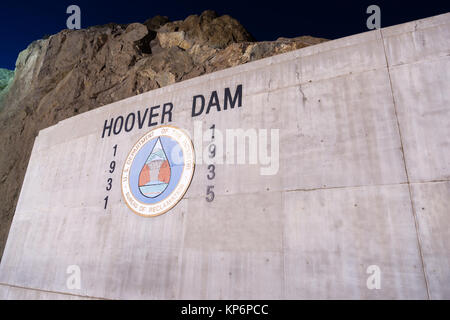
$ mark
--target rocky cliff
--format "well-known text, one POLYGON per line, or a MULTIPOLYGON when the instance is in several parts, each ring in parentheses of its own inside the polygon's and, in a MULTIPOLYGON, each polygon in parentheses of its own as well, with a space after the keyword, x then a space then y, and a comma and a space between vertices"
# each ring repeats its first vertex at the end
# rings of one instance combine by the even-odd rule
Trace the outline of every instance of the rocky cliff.
POLYGON ((256 42, 238 21, 227 15, 220 16, 209 10, 199 15, 192 15, 181 21, 170 22, 166 17, 157 16, 143 23, 121 24, 111 24, 80 30, 64 30, 45 39, 35 41, 25 50, 19 54, 13 79, 11 83, 9 79, 0 99, 0 192, 2 203, 0 210, 0 257, 3 251, 33 144, 39 131, 71 116, 147 91, 201 75, 318 43, 326 40, 307 36, 290 39, 283 38, 270 42, 256 42))
MULTIPOLYGON (((11 83, 13 79, 14 75, 14 71, 9 70, 1 68, 0 69, 0 101, 1 101, 4 94, 9 89, 8 87, 11 83)), ((0 104, 1 106, 1 102, 0 104)))

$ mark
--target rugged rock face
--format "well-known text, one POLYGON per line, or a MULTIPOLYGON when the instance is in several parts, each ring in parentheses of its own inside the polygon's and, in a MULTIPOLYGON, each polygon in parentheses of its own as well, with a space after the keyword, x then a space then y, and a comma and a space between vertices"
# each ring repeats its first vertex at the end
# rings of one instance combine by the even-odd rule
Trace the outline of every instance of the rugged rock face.
POLYGON ((256 42, 238 21, 227 15, 219 16, 212 11, 206 11, 199 15, 188 16, 184 21, 171 22, 165 17, 157 16, 143 23, 134 23, 126 25, 110 24, 76 31, 64 30, 46 39, 38 40, 29 45, 18 57, 13 81, 4 91, 0 104, 0 192, 2 203, 0 210, 0 255, 2 254, 31 151, 35 138, 40 130, 55 124, 61 120, 140 93, 208 73, 325 41, 326 40, 307 36, 293 39, 282 38, 272 42, 256 42))
POLYGON ((0 102, 4 94, 8 89, 7 87, 9 86, 13 79, 14 75, 14 71, 9 70, 0 68, 0 102))

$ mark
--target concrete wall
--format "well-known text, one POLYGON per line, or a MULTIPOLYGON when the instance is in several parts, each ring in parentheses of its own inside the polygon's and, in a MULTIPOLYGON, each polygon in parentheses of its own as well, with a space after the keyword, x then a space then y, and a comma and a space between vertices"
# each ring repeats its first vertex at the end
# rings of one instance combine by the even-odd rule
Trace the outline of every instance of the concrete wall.
POLYGON ((336 40, 218 72, 142 94, 66 120, 40 132, 36 140, 0 268, 0 298, 13 298, 200 299, 380 299, 450 299, 450 132, 450 13, 336 40), (280 129, 280 165, 277 175, 262 176, 258 165, 216 165, 215 198, 212 203, 205 201, 207 165, 197 165, 192 184, 183 199, 170 212, 155 218, 143 218, 132 213, 121 198, 120 177, 123 162, 132 146, 149 128, 101 139, 104 120, 169 101, 174 104, 173 125, 193 133, 194 121, 202 121, 204 131, 213 124, 220 130, 232 128, 280 129), (243 84, 243 107, 191 118, 192 96, 233 87, 243 84), (381 289, 369 290, 366 284, 369 265, 377 265, 381 271, 381 289), (81 270, 81 289, 67 289, 68 265, 78 265, 81 270), (103 209, 106 181, 111 176, 114 181, 107 210, 103 209), (111 175, 108 170, 114 144, 119 146, 115 159, 119 169, 111 175))

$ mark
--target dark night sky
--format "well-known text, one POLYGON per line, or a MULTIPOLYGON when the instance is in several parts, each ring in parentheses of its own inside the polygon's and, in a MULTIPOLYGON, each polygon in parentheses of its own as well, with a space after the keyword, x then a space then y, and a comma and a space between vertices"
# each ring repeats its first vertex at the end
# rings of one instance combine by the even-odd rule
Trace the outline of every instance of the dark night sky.
POLYGON ((33 1, 28 4, 23 1, 6 1, 1 4, 0 17, 1 24, 0 33, 1 44, 0 57, 0 67, 13 69, 18 53, 27 47, 29 43, 48 34, 54 34, 65 28, 67 19, 66 8, 73 3, 81 7, 82 28, 112 22, 120 23, 143 22, 148 18, 158 14, 168 16, 171 21, 183 19, 191 14, 198 14, 207 9, 215 10, 220 14, 228 14, 240 21, 244 26, 258 41, 267 40, 274 40, 279 37, 291 37, 306 35, 334 39, 366 31, 367 7, 373 3, 381 7, 381 27, 393 25, 448 12, 450 1, 427 0, 423 1, 405 1, 401 0, 381 1, 374 0, 348 1, 325 1, 313 0, 303 1, 299 0, 293 1, 278 0, 264 1, 227 0, 223 1, 173 1, 165 0, 127 1, 99 0, 79 1, 73 0, 63 1, 33 1))

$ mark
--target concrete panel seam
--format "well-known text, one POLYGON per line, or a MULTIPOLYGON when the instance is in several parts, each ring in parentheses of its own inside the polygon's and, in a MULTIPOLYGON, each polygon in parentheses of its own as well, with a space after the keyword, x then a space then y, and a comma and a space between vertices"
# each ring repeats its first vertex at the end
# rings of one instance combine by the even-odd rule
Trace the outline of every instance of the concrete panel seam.
POLYGON ((411 182, 409 183, 413 185, 416 184, 422 184, 439 183, 443 183, 450 182, 450 179, 440 179, 438 180, 421 181, 411 182))
POLYGON ((0 285, 13 288, 28 290, 31 290, 44 293, 58 294, 63 295, 76 297, 80 298, 84 298, 100 300, 112 300, 114 299, 103 298, 85 295, 80 295, 71 293, 56 291, 46 290, 42 289, 25 287, 21 286, 4 283, 0 282, 0 285))
POLYGON ((300 188, 283 190, 283 192, 309 192, 323 190, 345 189, 361 188, 368 187, 374 187, 393 186, 397 186, 406 185, 409 183, 405 182, 401 182, 403 183, 399 183, 379 184, 357 185, 345 186, 325 187, 311 188, 300 188))
MULTIPOLYGON (((397 183, 375 184, 358 185, 338 186, 325 187, 309 188, 300 188, 280 190, 275 190, 267 191, 272 193, 277 192, 281 193, 288 192, 309 192, 323 190, 346 189, 358 188, 371 187, 398 186, 412 184, 422 184, 437 183, 450 182, 450 179, 440 179, 438 180, 421 181, 413 182, 401 182, 397 183)), ((191 199, 193 200, 197 199, 202 199, 204 196, 191 196, 189 197, 183 197, 183 200, 187 200, 191 199)), ((246 195, 257 194, 261 191, 255 191, 253 192, 240 192, 239 195, 246 195)), ((220 197, 232 197, 236 195, 234 192, 230 194, 221 194, 220 197)))
MULTIPOLYGON (((179 279, 182 279, 183 267, 183 261, 185 250, 186 227, 186 216, 187 215, 183 214, 182 233, 181 239, 181 243, 178 254, 179 260, 178 271, 178 275, 179 279)), ((175 295, 178 300, 182 295, 182 291, 183 287, 182 285, 182 281, 178 281, 178 286, 176 289, 176 293, 175 295)), ((182 200, 186 200, 190 198, 185 197, 184 196, 182 200)), ((187 205, 189 206, 189 202, 187 205)))
POLYGON ((303 81, 299 79, 299 82, 291 85, 287 85, 276 87, 270 90, 270 84, 268 89, 253 92, 250 94, 244 94, 243 97, 249 97, 262 94, 268 94, 276 92, 283 90, 297 87, 314 82, 315 83, 319 83, 327 81, 336 79, 345 78, 352 74, 352 76, 380 70, 384 70, 385 66, 380 66, 380 67, 364 69, 356 72, 352 71, 345 73, 340 74, 326 78, 322 78, 317 80, 303 80, 303 81))
MULTIPOLYGON (((426 27, 427 28, 418 28, 418 24, 420 21, 421 20, 416 20, 415 22, 414 29, 409 31, 402 31, 401 33, 395 34, 391 34, 386 37, 386 38, 390 38, 398 36, 398 35, 411 34, 418 31, 422 31, 431 29, 435 29, 446 25, 450 23, 446 22, 442 22, 442 23, 426 27)), ((396 26, 391 26, 394 27, 396 26)), ((382 28, 385 29, 387 28, 382 28)))
MULTIPOLYGON (((281 237, 282 255, 281 263, 283 274, 281 291, 282 289, 283 299, 287 299, 287 288, 286 283, 287 279, 286 270, 286 256, 285 235, 285 223, 282 223, 281 237)), ((283 221, 286 221, 285 216, 285 196, 283 192, 281 194, 281 209, 282 217, 283 221)))
POLYGON ((358 188, 371 187, 395 186, 396 186, 412 184, 422 184, 437 183, 450 182, 450 179, 443 179, 441 180, 432 180, 426 181, 408 182, 392 183, 382 184, 373 184, 361 185, 339 186, 329 187, 307 188, 301 188, 282 190, 282 192, 307 192, 323 190, 344 189, 358 188))
POLYGON ((411 207, 417 238, 417 243, 422 265, 422 267, 427 294, 428 300, 432 299, 431 298, 428 280, 425 268, 424 258, 422 250, 422 242, 420 237, 418 220, 416 214, 416 212, 412 196, 412 193, 409 175, 407 167, 406 160, 403 143, 403 139, 399 120, 398 115, 394 93, 390 72, 390 68, 388 59, 384 40, 382 30, 379 30, 383 47, 386 63, 386 69, 389 81, 391 92, 393 105, 398 131, 400 142, 401 151, 403 159, 409 194, 411 207))
POLYGON ((432 58, 423 59, 414 61, 406 62, 401 62, 393 64, 392 63, 389 68, 394 69, 405 66, 411 66, 420 64, 426 62, 436 62, 441 60, 446 59, 450 57, 450 53, 444 53, 437 55, 432 57, 432 58))

